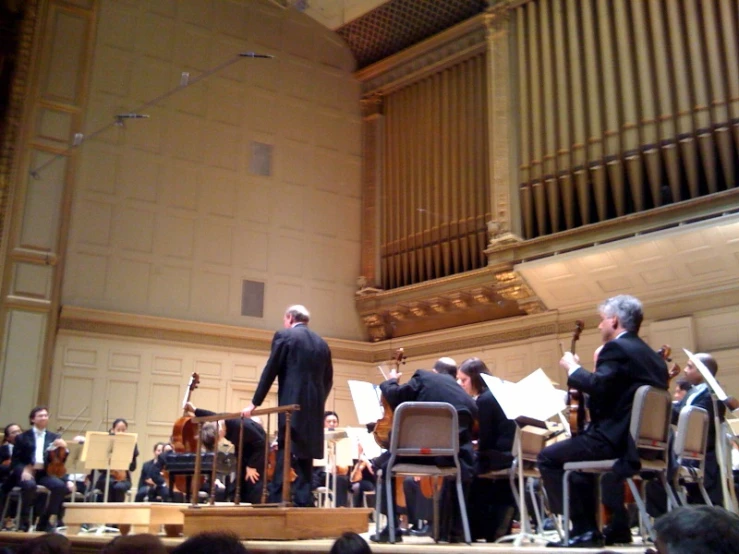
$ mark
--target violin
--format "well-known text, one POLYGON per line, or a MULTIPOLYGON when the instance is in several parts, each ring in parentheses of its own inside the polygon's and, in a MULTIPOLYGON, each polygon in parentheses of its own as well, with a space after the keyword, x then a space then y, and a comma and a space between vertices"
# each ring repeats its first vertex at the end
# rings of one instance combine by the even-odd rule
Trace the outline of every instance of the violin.
POLYGON ((667 365, 667 372, 668 382, 675 377, 682 371, 678 364, 672 361, 671 357, 671 346, 664 343, 656 353, 664 360, 667 365))
MULTIPOLYGON (((584 398, 581 392, 571 387, 568 391, 568 403, 570 407, 569 414, 569 422, 571 433, 573 436, 579 432, 583 432, 587 417, 585 410, 584 398)), ((575 324, 575 329, 572 336, 570 348, 570 352, 575 355, 576 343, 579 339, 585 324, 582 320, 577 320, 575 324)))
MULTIPOLYGON (((192 372, 187 388, 182 405, 183 409, 183 415, 175 421, 172 433, 172 445, 175 453, 195 453, 197 450, 197 444, 196 427, 192 422, 192 416, 187 412, 186 407, 191 398, 192 393, 198 386, 200 382, 200 378, 198 372, 192 372)), ((183 475, 175 476, 173 488, 183 493, 187 492, 187 478, 183 475)))
POLYGON ((70 426, 74 424, 77 420, 88 408, 88 406, 84 406, 66 427, 57 429, 60 436, 59 440, 62 444, 48 450, 46 456, 46 471, 48 475, 63 479, 67 473, 65 464, 68 457, 69 451, 61 436, 70 426))
MULTIPOLYGON (((392 427, 393 419, 393 410, 384 396, 381 395, 380 399, 383 409, 383 416, 375 425, 373 433, 375 440, 380 447, 385 449, 389 449, 389 438, 392 427)), ((406 358, 403 347, 396 350, 392 363, 396 372, 400 364, 405 364, 406 358)), ((384 372, 380 369, 384 377, 384 372)))

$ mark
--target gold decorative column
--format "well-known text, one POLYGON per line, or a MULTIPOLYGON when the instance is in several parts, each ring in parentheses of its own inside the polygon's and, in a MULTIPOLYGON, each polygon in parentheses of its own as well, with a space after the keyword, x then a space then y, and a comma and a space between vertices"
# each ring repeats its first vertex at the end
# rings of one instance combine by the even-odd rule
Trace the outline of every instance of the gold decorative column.
POLYGON ((489 240, 488 249, 519 241, 520 222, 518 217, 513 215, 519 213, 518 195, 512 192, 512 161, 514 154, 512 147, 514 143, 512 129, 512 108, 511 104, 513 81, 513 77, 510 71, 510 42, 511 38, 510 9, 510 1, 495 5, 485 16, 487 50, 488 86, 487 127, 489 172, 490 178, 489 185, 492 219, 488 224, 489 240))
POLYGON ((73 3, 60 0, 40 0, 26 3, 26 21, 22 32, 17 71, 13 82, 9 125, 16 130, 7 131, 2 153, 3 218, 2 281, 0 291, 0 329, 3 339, 0 360, 0 419, 7 421, 22 419, 33 404, 49 402, 50 375, 58 315, 61 301, 61 288, 74 176, 77 164, 73 140, 82 127, 96 33, 98 0, 78 0, 73 3))
POLYGON ((361 103, 363 119, 362 130, 362 184, 363 188, 362 201, 362 236, 360 288, 371 287, 376 287, 380 280, 379 259, 377 249, 379 243, 378 208, 378 196, 382 171, 382 152, 383 96, 374 94, 361 99, 361 103))

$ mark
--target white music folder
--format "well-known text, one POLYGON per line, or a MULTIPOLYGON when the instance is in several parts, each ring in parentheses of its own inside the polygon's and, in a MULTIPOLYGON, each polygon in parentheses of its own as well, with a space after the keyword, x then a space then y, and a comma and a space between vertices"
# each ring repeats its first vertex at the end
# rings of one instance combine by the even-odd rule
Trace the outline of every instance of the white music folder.
POLYGON ((480 374, 508 419, 515 420, 522 416, 540 421, 545 421, 561 412, 567 407, 566 400, 566 392, 555 388, 551 381, 541 368, 539 368, 518 382, 506 381, 491 375, 480 374))

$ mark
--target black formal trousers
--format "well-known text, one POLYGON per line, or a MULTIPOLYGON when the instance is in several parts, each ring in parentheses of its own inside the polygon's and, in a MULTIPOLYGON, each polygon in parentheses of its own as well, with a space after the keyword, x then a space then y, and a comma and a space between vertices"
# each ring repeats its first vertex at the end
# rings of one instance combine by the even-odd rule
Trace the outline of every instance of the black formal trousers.
MULTIPOLYGON (((313 458, 297 458, 293 456, 292 464, 291 464, 297 475, 296 479, 291 486, 292 497, 293 502, 296 507, 309 507, 314 505, 311 490, 313 463, 313 458)), ((278 449, 276 459, 275 470, 273 478, 268 488, 269 493, 268 498, 268 503, 278 503, 282 501, 283 483, 284 449, 278 449)))
MULTIPOLYGON (((542 450, 538 457, 538 464, 547 493, 551 511, 555 513, 563 514, 563 503, 562 492, 563 488, 564 464, 573 461, 593 461, 617 458, 619 454, 609 441, 599 434, 587 431, 570 439, 553 444, 542 450)), ((571 534, 576 535, 597 528, 596 512, 598 508, 594 480, 596 476, 577 472, 573 472, 570 477, 570 512, 573 529, 571 534)))
POLYGON ((59 515, 67 490, 65 482, 62 479, 48 475, 45 470, 38 470, 34 478, 26 481, 21 480, 16 484, 21 488, 22 502, 22 511, 21 516, 24 520, 28 518, 30 507, 34 506, 34 515, 39 517, 42 524, 48 522, 49 515, 59 515), (49 489, 49 495, 48 504, 45 511, 44 509, 46 502, 45 495, 40 495, 36 492, 38 484, 49 489))

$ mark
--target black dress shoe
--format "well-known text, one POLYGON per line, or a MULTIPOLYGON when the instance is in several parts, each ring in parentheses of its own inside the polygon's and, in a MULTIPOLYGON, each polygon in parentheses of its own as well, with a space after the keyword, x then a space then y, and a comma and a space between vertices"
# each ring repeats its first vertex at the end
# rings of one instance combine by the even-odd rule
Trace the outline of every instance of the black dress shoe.
POLYGON ((575 548, 598 548, 604 546, 604 539, 600 532, 596 530, 592 530, 581 534, 573 536, 571 536, 569 542, 565 544, 565 541, 549 542, 546 547, 575 548))
MULTIPOLYGON (((390 538, 389 529, 387 526, 379 532, 374 534, 370 536, 370 541, 377 543, 390 543, 390 538)), ((395 538, 395 542, 402 542, 402 537, 400 533, 398 528, 396 528, 395 538)))
POLYGON ((632 542, 632 537, 630 529, 626 528, 613 528, 610 526, 606 526, 603 530, 603 534, 605 542, 605 545, 624 544, 628 544, 632 542))
POLYGON ((412 536, 421 536, 423 537, 430 536, 431 532, 431 526, 427 523, 417 529, 415 528, 409 531, 412 536))

